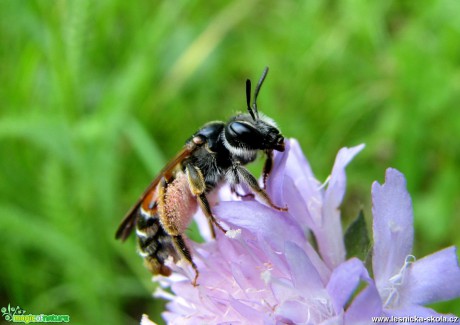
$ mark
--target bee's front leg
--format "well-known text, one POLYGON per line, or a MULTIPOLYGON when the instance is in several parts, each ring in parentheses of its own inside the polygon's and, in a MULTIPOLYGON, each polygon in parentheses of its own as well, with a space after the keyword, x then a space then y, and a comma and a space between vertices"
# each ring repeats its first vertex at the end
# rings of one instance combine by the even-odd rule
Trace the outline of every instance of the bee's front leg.
POLYGON ((287 207, 280 207, 273 203, 271 199, 264 189, 261 188, 258 183, 256 178, 244 167, 236 163, 233 167, 233 171, 236 175, 239 182, 244 181, 255 193, 257 195, 266 203, 271 207, 279 211, 288 211, 287 207))
POLYGON ((230 187, 231 193, 235 194, 238 198, 245 199, 252 199, 254 198, 254 194, 252 193, 245 193, 243 194, 238 192, 238 191, 235 184, 230 184, 230 187))
POLYGON ((266 152, 265 150, 266 158, 263 168, 263 174, 262 172, 263 178, 263 188, 266 189, 266 186, 267 178, 271 171, 273 166, 273 151, 271 150, 267 150, 266 152))
POLYGON ((187 163, 186 168, 186 176, 187 174, 190 190, 194 196, 195 195, 202 210, 208 220, 211 231, 212 238, 215 238, 215 233, 213 225, 217 227, 225 233, 226 231, 217 221, 213 214, 211 210, 210 205, 205 194, 206 186, 204 178, 201 170, 197 167, 187 163))

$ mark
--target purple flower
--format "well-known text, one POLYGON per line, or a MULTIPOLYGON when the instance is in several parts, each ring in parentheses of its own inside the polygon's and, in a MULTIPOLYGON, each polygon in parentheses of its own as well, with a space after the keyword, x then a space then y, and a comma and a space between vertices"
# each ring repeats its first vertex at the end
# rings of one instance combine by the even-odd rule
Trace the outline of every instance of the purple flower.
MULTIPOLYGON (((413 216, 411 199, 406 189, 406 182, 404 177, 399 171, 389 168, 386 173, 385 184, 381 185, 376 182, 372 185, 373 208, 373 231, 374 241, 372 265, 377 291, 374 289, 360 293, 370 306, 366 310, 368 315, 440 317, 445 320, 437 323, 449 323, 448 319, 423 305, 439 301, 449 300, 460 296, 460 271, 457 260, 455 247, 450 247, 432 254, 417 261, 412 254, 413 234, 413 216)), ((361 306, 352 307, 347 311, 346 319, 353 323, 366 321, 366 317, 361 306)), ((358 296, 355 300, 360 300, 358 296)))
MULTIPOLYGON (((448 248, 417 261, 411 254, 413 235, 411 200, 406 190, 404 176, 394 169, 388 169, 384 185, 374 184, 372 188, 374 224, 373 272, 375 279, 371 278, 362 261, 356 258, 347 260, 339 209, 345 192, 346 182, 345 167, 364 146, 340 149, 331 174, 326 184, 321 184, 315 177, 296 140, 288 140, 285 152, 276 154, 274 168, 268 181, 267 192, 278 206, 288 206, 289 212, 278 212, 254 200, 240 201, 230 195, 228 188, 224 187, 219 191, 220 201, 213 206, 214 214, 231 230, 224 234, 218 231, 216 240, 207 240, 204 244, 190 243, 200 274, 197 288, 191 285, 194 273, 185 262, 169 263, 174 272, 170 278, 156 276, 161 286, 154 295, 169 300, 164 318, 171 324, 370 324, 372 316, 439 316, 436 312, 422 305, 460 296, 460 273, 454 248, 448 248), (316 246, 311 243, 314 237, 316 246)), ((199 221, 203 216, 196 216, 205 238, 209 238, 207 221, 199 221)), ((145 315, 141 324, 152 324, 145 315)))

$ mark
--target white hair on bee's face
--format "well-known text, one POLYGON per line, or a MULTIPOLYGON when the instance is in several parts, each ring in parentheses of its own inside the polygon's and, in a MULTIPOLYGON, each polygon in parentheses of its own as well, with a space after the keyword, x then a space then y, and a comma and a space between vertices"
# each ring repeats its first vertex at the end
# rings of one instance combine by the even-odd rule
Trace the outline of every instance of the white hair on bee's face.
POLYGON ((259 120, 260 120, 273 127, 277 129, 278 129, 277 123, 271 118, 264 114, 260 112, 259 113, 259 120))
POLYGON ((250 149, 243 147, 232 146, 228 141, 225 136, 225 132, 221 132, 221 138, 226 149, 234 156, 240 157, 247 161, 249 161, 254 160, 257 154, 258 149, 250 149))

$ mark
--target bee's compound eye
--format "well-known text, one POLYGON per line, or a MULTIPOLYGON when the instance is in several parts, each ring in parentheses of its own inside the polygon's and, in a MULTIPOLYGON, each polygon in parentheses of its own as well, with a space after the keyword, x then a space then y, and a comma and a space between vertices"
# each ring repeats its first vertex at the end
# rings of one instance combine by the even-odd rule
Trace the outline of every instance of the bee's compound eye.
POLYGON ((249 136, 254 133, 254 128, 251 126, 245 123, 237 122, 233 122, 228 125, 228 130, 231 136, 236 137, 244 137, 249 136))
POLYGON ((233 121, 226 126, 225 133, 225 138, 229 144, 235 147, 242 147, 248 149, 259 149, 263 141, 261 134, 258 129, 250 123, 237 121, 233 121))

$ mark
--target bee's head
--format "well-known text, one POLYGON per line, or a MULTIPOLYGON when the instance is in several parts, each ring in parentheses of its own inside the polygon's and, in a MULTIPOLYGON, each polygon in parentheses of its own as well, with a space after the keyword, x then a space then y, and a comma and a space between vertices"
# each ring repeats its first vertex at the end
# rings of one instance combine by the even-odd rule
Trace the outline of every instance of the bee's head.
POLYGON ((249 114, 240 114, 232 118, 227 124, 225 128, 225 138, 227 142, 232 148, 246 150, 271 150, 284 151, 284 138, 277 127, 275 122, 270 118, 258 112, 257 105, 257 96, 264 80, 268 72, 268 66, 264 71, 256 87, 254 94, 254 102, 251 107, 251 84, 250 80, 246 80, 246 93, 247 107, 249 114))
POLYGON ((262 114, 258 115, 256 120, 252 119, 251 115, 247 114, 241 114, 232 118, 227 124, 225 128, 225 137, 228 143, 234 148, 252 150, 271 150, 284 151, 284 138, 277 127, 274 121, 270 118, 262 114))

